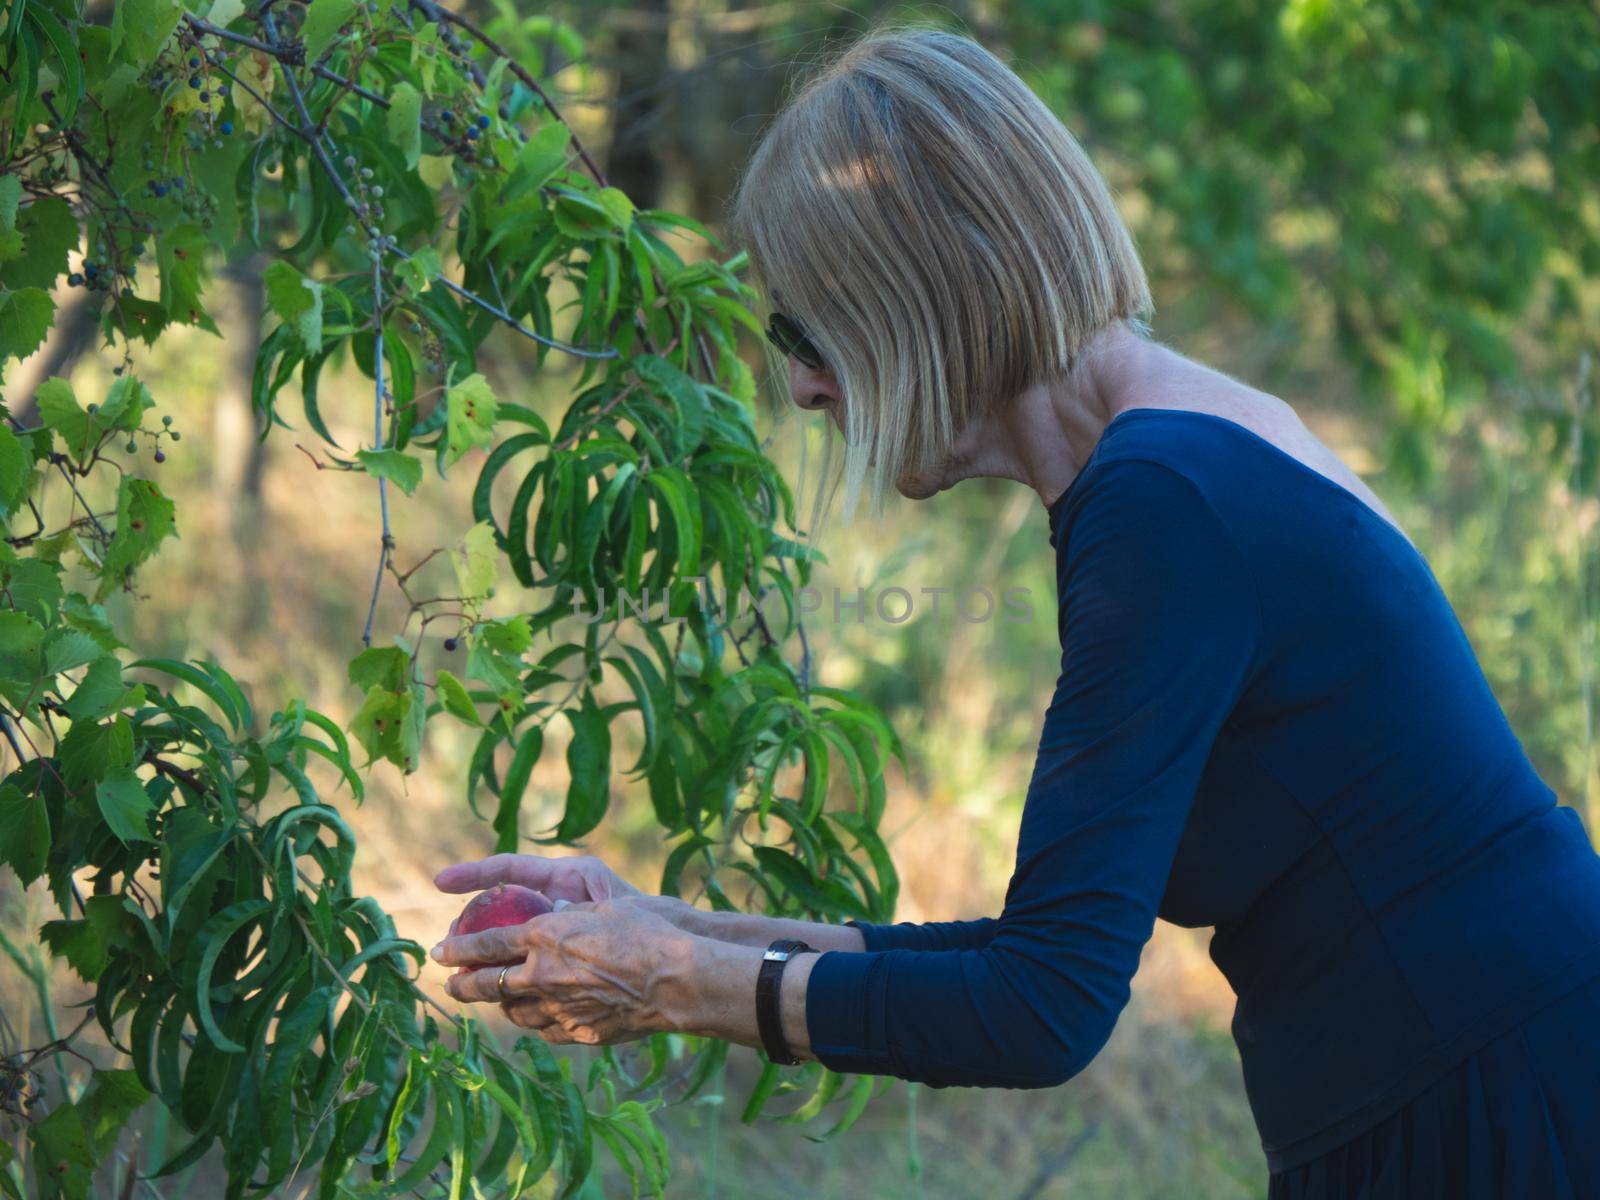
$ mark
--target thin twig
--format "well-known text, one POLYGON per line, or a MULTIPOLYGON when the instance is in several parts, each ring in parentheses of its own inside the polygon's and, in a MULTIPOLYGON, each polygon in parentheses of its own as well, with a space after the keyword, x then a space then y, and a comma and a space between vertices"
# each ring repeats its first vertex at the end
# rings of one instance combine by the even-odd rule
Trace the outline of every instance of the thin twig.
MULTIPOLYGON (((372 314, 374 345, 374 449, 384 449, 387 440, 383 430, 384 400, 382 286, 381 248, 375 247, 372 258, 372 314)), ((373 628, 383 577, 393 545, 387 497, 386 480, 381 474, 377 479, 381 518, 380 554, 371 593, 362 639, 364 646, 371 646, 373 628)))

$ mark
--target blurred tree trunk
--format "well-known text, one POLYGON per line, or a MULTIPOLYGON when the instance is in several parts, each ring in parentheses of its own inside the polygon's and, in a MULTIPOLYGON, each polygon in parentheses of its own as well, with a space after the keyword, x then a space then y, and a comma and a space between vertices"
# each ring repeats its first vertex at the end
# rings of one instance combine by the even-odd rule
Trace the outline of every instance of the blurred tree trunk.
POLYGON ((670 0, 645 0, 630 6, 626 24, 615 34, 615 65, 616 93, 612 135, 605 169, 610 183, 626 192, 640 209, 659 206, 665 168, 657 147, 661 132, 660 106, 666 101, 664 80, 670 71, 663 45, 671 12, 670 0))
POLYGON ((224 504, 234 499, 236 519, 245 508, 259 508, 265 445, 259 437, 251 397, 255 358, 261 339, 265 307, 262 273, 266 260, 257 254, 229 265, 220 273, 234 285, 236 349, 225 393, 219 399, 214 418, 215 487, 224 504))
POLYGON ((251 397, 256 352, 262 340, 265 299, 262 275, 267 259, 256 254, 228 265, 220 274, 233 284, 234 310, 228 333, 235 347, 228 378, 213 410, 214 503, 231 537, 239 603, 231 615, 235 645, 249 644, 267 622, 269 593, 260 542, 264 521, 262 482, 267 456, 267 444, 261 439, 251 397))
POLYGON ((11 417, 25 425, 33 424, 36 391, 41 384, 51 377, 69 377, 76 362, 93 344, 101 308, 99 298, 80 291, 63 309, 51 330, 45 344, 37 354, 19 363, 8 392, 17 398, 10 406, 11 417))

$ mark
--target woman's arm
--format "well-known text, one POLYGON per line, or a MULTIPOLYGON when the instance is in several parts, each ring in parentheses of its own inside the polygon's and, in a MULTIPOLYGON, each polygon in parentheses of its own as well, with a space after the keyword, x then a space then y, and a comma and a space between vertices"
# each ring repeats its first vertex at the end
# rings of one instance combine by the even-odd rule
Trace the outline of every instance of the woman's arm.
MULTIPOLYGON (((763 949, 779 938, 799 939, 819 950, 859 952, 866 948, 862 932, 856 927, 727 911, 707 911, 685 904, 682 909, 676 909, 668 918, 684 930, 713 943, 763 949)), ((794 968, 792 963, 786 969, 786 975, 794 968)), ((754 958, 759 966, 760 956, 758 952, 754 958)))
MULTIPOLYGON (((924 951, 896 949, 816 956, 803 980, 808 1053, 835 1071, 893 1075, 939 1086, 1053 1087, 1079 1071, 1102 1047, 1124 1005, 1142 948, 1149 938, 1201 775, 1217 735, 1265 658, 1263 616, 1248 562, 1204 494, 1186 477, 1154 462, 1118 459, 1087 475, 1060 532, 1061 673, 1042 731, 1005 906, 986 944, 978 948, 924 951)), ((801 978, 784 989, 786 1026, 796 1017, 801 978)), ((716 987, 737 965, 712 966, 705 984, 716 987)))

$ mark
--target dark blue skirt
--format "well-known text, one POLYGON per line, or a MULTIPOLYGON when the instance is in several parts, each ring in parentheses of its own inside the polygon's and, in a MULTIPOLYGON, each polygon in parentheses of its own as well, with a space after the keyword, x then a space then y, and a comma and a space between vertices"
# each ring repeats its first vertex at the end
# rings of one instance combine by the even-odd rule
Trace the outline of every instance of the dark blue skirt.
POLYGON ((1389 1117, 1351 1141, 1307 1163, 1271 1176, 1269 1200, 1474 1200, 1600 1200, 1600 977, 1595 977, 1472 1054, 1389 1117))

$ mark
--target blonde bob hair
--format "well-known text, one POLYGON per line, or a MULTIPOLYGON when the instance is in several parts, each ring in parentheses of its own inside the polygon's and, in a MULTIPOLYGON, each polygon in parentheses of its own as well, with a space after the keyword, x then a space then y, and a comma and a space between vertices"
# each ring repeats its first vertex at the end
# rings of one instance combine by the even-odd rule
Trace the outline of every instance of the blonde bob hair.
POLYGON ((1067 128, 1012 70, 976 41, 938 28, 883 26, 853 42, 803 81, 765 131, 730 202, 729 235, 749 256, 754 285, 805 328, 843 393, 845 505, 853 510, 864 482, 877 509, 886 484, 943 463, 967 421, 1068 369, 1092 335, 1119 318, 1143 334, 1151 302, 1143 267, 1105 181, 1067 128))

